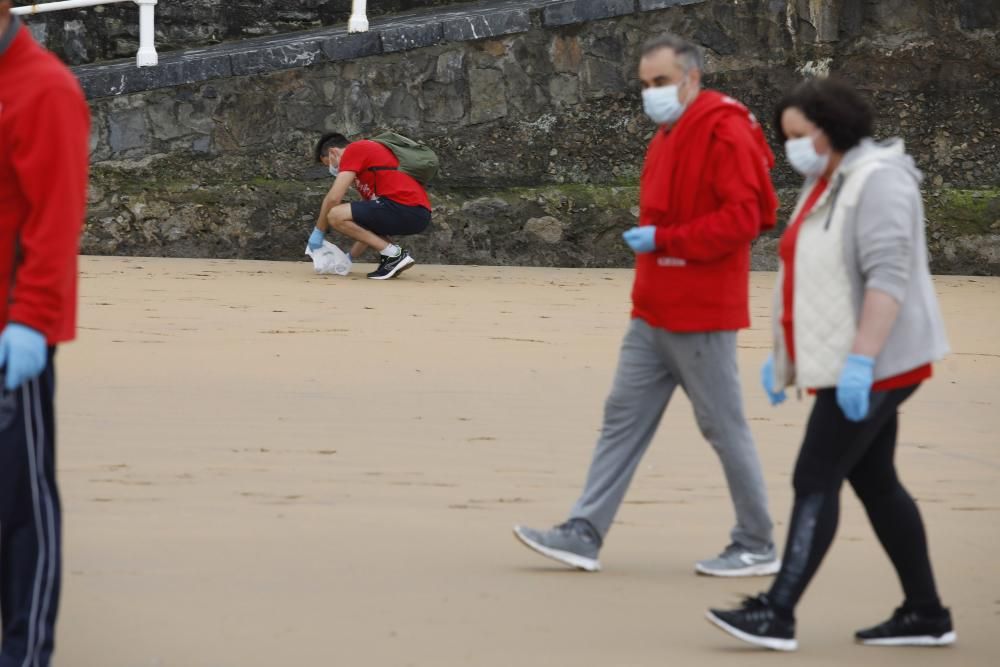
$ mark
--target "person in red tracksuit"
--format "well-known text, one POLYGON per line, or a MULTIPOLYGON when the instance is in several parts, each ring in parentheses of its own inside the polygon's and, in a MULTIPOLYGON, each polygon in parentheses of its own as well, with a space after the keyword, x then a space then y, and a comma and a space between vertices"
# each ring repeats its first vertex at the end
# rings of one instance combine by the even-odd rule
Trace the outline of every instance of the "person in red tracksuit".
POLYGON ((729 543, 719 556, 696 562, 698 573, 727 577, 774 574, 780 566, 773 541, 762 470, 743 410, 736 356, 737 330, 749 326, 748 292, 751 242, 776 222, 777 201, 768 173, 774 161, 759 124, 744 106, 721 93, 701 89, 702 56, 695 46, 675 36, 666 35, 645 44, 639 68, 645 112, 659 127, 649 147, 641 177, 640 224, 623 235, 637 256, 631 325, 625 337, 614 384, 606 404, 603 426, 584 489, 567 522, 546 531, 517 526, 514 533, 522 543, 541 554, 577 568, 592 571, 600 568, 597 556, 634 473, 676 388, 682 388, 692 402, 698 426, 721 460, 737 518, 729 543))
POLYGON ((10 0, 0 0, 0 286, 6 297, 0 300, 0 370, 3 376, 0 392, 0 613, 2 620, 0 667, 47 667, 52 655, 60 585, 61 539, 60 505, 55 476, 54 355, 56 346, 75 337, 78 247, 85 213, 89 151, 89 110, 76 79, 56 57, 39 46, 16 17, 10 14, 10 0))

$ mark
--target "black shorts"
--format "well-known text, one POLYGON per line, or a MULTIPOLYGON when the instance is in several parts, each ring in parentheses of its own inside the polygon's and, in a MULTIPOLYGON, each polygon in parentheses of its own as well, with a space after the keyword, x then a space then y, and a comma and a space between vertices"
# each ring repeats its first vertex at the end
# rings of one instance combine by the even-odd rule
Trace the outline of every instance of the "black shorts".
POLYGON ((355 223, 379 236, 388 237, 412 235, 424 232, 430 224, 431 212, 422 206, 407 206, 385 198, 350 203, 352 218, 355 223))

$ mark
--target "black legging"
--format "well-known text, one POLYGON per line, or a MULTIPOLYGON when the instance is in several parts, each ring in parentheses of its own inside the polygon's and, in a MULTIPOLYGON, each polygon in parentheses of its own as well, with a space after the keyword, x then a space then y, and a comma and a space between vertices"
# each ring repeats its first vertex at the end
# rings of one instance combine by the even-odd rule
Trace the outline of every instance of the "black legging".
POLYGON ((830 546, 838 523, 840 490, 844 479, 848 479, 867 512, 870 522, 896 570, 904 590, 906 606, 928 610, 940 608, 928 553, 925 531, 917 506, 897 478, 894 462, 899 407, 917 388, 911 387, 872 394, 870 413, 864 421, 855 423, 847 420, 836 401, 835 389, 818 391, 795 469, 793 481, 795 498, 782 567, 768 595, 778 610, 791 614, 830 546))

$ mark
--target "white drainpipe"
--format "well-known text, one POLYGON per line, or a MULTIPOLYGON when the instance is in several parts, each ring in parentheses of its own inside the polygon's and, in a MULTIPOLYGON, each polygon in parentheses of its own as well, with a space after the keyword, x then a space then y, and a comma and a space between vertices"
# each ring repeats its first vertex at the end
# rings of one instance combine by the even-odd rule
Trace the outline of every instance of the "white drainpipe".
POLYGON ((61 1, 14 8, 11 13, 21 15, 31 15, 48 12, 89 7, 126 2, 134 2, 139 5, 140 17, 140 46, 137 56, 137 67, 152 66, 158 65, 158 56, 155 49, 155 31, 154 10, 157 0, 61 0, 61 1))
POLYGON ((140 45, 137 55, 137 67, 156 66, 158 62, 158 55, 155 48, 155 7, 158 0, 134 0, 139 5, 140 19, 140 45))
POLYGON ((352 13, 349 20, 348 28, 348 32, 352 33, 361 32, 367 32, 369 28, 369 23, 366 14, 366 10, 367 0, 353 0, 352 13))

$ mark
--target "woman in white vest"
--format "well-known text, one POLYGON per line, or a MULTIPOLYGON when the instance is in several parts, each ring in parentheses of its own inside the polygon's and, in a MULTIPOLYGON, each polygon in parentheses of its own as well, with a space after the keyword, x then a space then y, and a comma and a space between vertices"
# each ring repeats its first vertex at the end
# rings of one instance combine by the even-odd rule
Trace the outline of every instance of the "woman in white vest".
POLYGON ((708 611, 708 620, 741 640, 772 649, 795 650, 795 607, 833 540, 838 520, 840 488, 846 478, 863 504, 873 527, 901 581, 905 600, 886 622, 856 633, 857 642, 879 645, 944 645, 956 641, 950 614, 939 599, 929 559, 926 536, 918 508, 898 479, 894 463, 899 407, 932 374, 932 365, 949 351, 929 270, 920 187, 922 176, 898 138, 880 144, 872 139, 873 111, 853 87, 833 79, 813 79, 798 85, 776 108, 775 123, 791 166, 806 178, 799 201, 779 245, 781 268, 775 293, 774 350, 762 370, 763 386, 774 406, 783 401, 785 386, 815 392, 815 400, 793 477, 795 498, 782 567, 770 590, 745 601, 740 609, 708 611))

